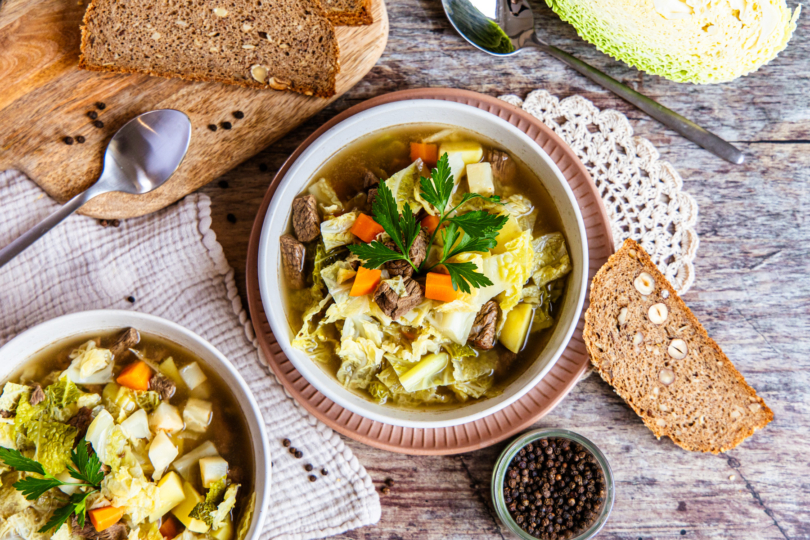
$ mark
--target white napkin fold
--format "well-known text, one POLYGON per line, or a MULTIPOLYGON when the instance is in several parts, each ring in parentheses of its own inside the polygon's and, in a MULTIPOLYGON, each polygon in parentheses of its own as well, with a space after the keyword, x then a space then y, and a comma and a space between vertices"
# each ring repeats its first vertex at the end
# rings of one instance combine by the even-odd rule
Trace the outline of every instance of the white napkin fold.
MULTIPOLYGON (((232 271, 210 226, 210 198, 194 193, 173 206, 149 216, 122 221, 120 228, 102 228, 95 219, 74 215, 0 270, 0 346, 25 329, 58 316, 84 310, 109 308, 137 310, 170 319, 207 339, 236 366, 252 390, 264 414, 273 462, 270 510, 261 538, 296 539, 322 538, 379 521, 381 511, 379 499, 368 474, 339 436, 295 403, 263 363, 247 313, 243 310, 232 271), (280 443, 286 437, 305 454, 303 459, 295 459, 280 443), (304 464, 311 463, 316 470, 328 469, 327 477, 317 473, 317 482, 310 482, 304 464)), ((54 202, 20 172, 0 172, 0 246, 4 246, 58 207, 54 202)))

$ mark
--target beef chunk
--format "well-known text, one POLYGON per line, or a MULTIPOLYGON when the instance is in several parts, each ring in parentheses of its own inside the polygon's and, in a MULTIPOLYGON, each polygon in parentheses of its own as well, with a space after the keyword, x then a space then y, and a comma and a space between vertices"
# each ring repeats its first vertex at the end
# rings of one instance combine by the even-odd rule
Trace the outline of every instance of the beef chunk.
POLYGON ((492 349, 495 343, 495 333, 498 314, 498 304, 493 299, 484 304, 479 312, 476 316, 474 323, 469 335, 468 340, 474 347, 487 350, 492 349))
POLYGON ((30 394, 29 403, 33 406, 35 406, 42 402, 45 398, 45 394, 41 386, 38 384, 33 387, 33 389, 30 394))
POLYGON ((509 154, 501 150, 491 150, 484 160, 490 162, 492 167, 493 176, 501 182, 511 182, 516 173, 516 165, 514 160, 509 155, 509 154))
POLYGON ((74 441, 77 443, 85 436, 90 424, 93 420, 91 408, 81 407, 74 416, 67 421, 67 424, 77 428, 78 433, 74 441))
POLYGON ((15 413, 11 411, 5 410, 0 410, 0 417, 3 418, 11 418, 15 416, 15 413))
POLYGON ((129 327, 124 330, 118 335, 116 337, 109 348, 110 350, 116 358, 129 349, 137 345, 140 341, 140 337, 139 333, 136 329, 129 327))
POLYGON ((372 188, 376 188, 379 184, 379 179, 374 173, 369 170, 368 169, 365 173, 363 180, 363 190, 369 190, 372 188))
POLYGON ((292 205, 293 217, 293 225, 295 233, 299 241, 304 242, 308 242, 313 240, 319 236, 320 232, 320 218, 317 209, 317 203, 314 195, 307 195, 294 200, 292 205))
POLYGON ((305 280, 303 272, 304 267, 305 251, 304 245, 288 233, 280 237, 280 245, 283 270, 288 284, 292 289, 301 289, 305 287, 305 280))
MULTIPOLYGON (((427 251, 428 236, 426 227, 422 227, 420 233, 414 241, 409 252, 409 257, 417 267, 424 261, 427 251)), ((409 277, 413 275, 413 267, 406 261, 398 260, 385 263, 384 268, 393 276, 401 275, 405 277, 409 277)), ((394 251, 400 252, 394 243, 389 241, 384 244, 394 251)))
POLYGON ((378 190, 377 188, 373 188, 368 191, 368 192, 366 205, 370 213, 372 211, 373 205, 374 202, 377 196, 378 190))
POLYGON ((127 540, 127 528, 125 524, 119 522, 98 533, 88 517, 83 528, 79 524, 75 514, 71 519, 71 526, 73 534, 89 540, 127 540))
POLYGON ((169 400, 176 392, 176 384, 168 378, 156 372, 149 381, 149 390, 156 391, 160 396, 161 400, 169 400))
POLYGON ((408 312, 422 301, 424 294, 420 285, 409 277, 405 277, 403 283, 405 284, 407 295, 400 298, 398 294, 384 281, 379 284, 374 294, 374 300, 385 314, 395 320, 408 312))

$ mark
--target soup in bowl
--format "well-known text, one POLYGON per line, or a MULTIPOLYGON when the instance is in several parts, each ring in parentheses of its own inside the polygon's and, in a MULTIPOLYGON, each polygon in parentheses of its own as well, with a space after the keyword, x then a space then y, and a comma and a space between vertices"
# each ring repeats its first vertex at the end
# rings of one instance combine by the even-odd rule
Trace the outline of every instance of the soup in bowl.
POLYGON ((265 437, 257 407, 242 379, 220 354, 203 340, 167 321, 137 313, 99 311, 61 317, 27 331, 0 349, 0 364, 6 368, 0 401, 0 465, 2 476, 0 513, 5 534, 25 538, 90 538, 119 539, 242 540, 256 537, 265 511, 269 481, 268 455, 263 448, 265 437))
POLYGON ((551 160, 521 131, 495 116, 465 105, 420 100, 381 106, 355 115, 328 131, 295 162, 280 185, 265 222, 260 250, 260 284, 266 307, 273 277, 281 304, 270 303, 271 324, 288 357, 317 388, 358 414, 389 423, 418 427, 449 425, 476 419, 514 402, 551 367, 567 342, 580 313, 585 283, 585 233, 573 195, 551 160))

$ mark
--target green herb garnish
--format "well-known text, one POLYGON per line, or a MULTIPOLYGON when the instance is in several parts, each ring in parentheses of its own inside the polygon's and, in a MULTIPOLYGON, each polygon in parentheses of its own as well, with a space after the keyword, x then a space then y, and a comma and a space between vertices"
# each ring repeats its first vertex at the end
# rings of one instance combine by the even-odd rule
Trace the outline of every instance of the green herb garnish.
POLYGON ((14 488, 21 492, 27 500, 32 501, 36 500, 49 490, 58 487, 68 485, 72 487, 88 487, 93 489, 83 493, 76 493, 70 497, 70 501, 67 505, 56 510, 50 519, 38 532, 43 533, 60 528, 74 513, 80 526, 84 526, 86 514, 86 498, 99 489, 100 484, 104 478, 104 474, 101 470, 102 465, 96 454, 89 454, 86 442, 83 438, 71 453, 71 460, 75 468, 68 464, 67 469, 71 477, 82 483, 65 482, 48 473, 40 463, 30 458, 26 457, 19 451, 0 447, 0 459, 5 465, 18 471, 37 474, 42 477, 29 476, 15 483, 14 488))
POLYGON ((399 253, 391 249, 378 240, 368 244, 348 245, 349 250, 363 260, 366 267, 376 268, 390 261, 403 260, 408 262, 416 272, 429 271, 438 266, 446 268, 451 277, 453 289, 471 293, 471 287, 478 288, 492 285, 491 280, 477 270, 473 262, 453 263, 447 261, 460 253, 487 251, 495 247, 497 234, 507 221, 509 216, 491 214, 482 210, 456 215, 459 208, 472 199, 481 198, 494 203, 500 203, 500 196, 485 197, 474 193, 464 194, 460 202, 452 208, 448 208, 455 184, 450 168, 447 153, 444 153, 431 173, 431 178, 420 177, 420 190, 422 198, 436 209, 440 221, 429 239, 427 249, 428 254, 438 234, 442 234, 444 245, 440 261, 428 268, 424 268, 425 260, 418 266, 410 259, 409 252, 421 229, 409 204, 405 204, 401 215, 391 191, 383 180, 380 184, 372 209, 374 219, 384 229, 398 249, 399 253))

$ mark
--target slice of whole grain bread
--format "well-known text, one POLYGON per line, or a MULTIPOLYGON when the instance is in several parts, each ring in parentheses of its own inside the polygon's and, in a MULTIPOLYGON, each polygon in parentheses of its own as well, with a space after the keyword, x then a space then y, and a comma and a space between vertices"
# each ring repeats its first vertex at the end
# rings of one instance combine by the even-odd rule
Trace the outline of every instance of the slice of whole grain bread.
POLYGON ((367 25, 372 24, 373 20, 371 9, 371 0, 321 0, 321 4, 327 16, 332 23, 339 26, 348 26, 367 25))
POLYGON ((635 241, 627 240, 599 271, 593 279, 583 336, 593 364, 600 374, 635 411, 658 438, 666 435, 685 450, 717 453, 730 450, 773 419, 773 413, 745 380, 687 307, 641 247, 635 241))
POLYGON ((272 0, 227 0, 190 0, 182 2, 175 0, 91 0, 84 18, 79 67, 90 70, 137 73, 199 81, 213 81, 249 87, 285 90, 323 97, 334 96, 336 76, 339 70, 338 45, 333 26, 316 0, 272 0))

